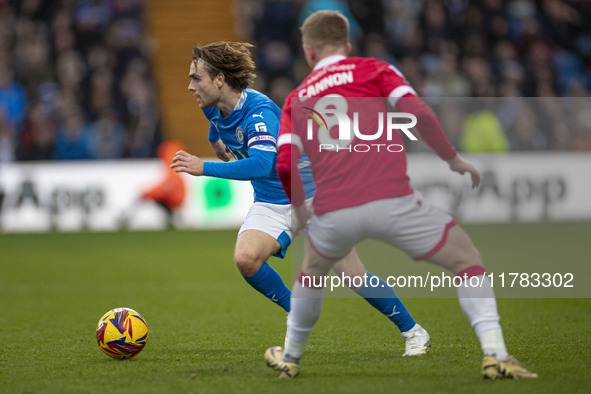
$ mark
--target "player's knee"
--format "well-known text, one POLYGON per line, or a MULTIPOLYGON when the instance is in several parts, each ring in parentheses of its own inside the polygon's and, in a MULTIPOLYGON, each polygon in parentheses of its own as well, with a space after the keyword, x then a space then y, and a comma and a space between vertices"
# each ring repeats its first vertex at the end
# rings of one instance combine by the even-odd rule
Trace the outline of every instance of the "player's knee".
POLYGON ((460 249, 456 255, 454 267, 453 265, 450 269, 455 273, 459 272, 471 267, 476 266, 483 266, 479 251, 472 245, 472 246, 466 248, 460 249))
POLYGON ((239 252, 237 251, 234 257, 235 263, 240 273, 244 276, 249 276, 253 275, 261 268, 262 262, 253 255, 247 252, 239 252))

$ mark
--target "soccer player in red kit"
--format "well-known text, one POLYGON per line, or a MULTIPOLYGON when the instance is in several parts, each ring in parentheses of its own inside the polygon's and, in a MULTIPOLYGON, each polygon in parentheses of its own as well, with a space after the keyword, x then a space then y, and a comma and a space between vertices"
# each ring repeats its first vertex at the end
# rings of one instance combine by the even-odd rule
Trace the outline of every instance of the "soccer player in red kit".
POLYGON ((434 114, 395 67, 372 58, 346 58, 350 50, 348 20, 336 11, 318 11, 307 18, 301 29, 305 58, 314 71, 287 97, 281 116, 277 167, 283 186, 293 205, 299 228, 308 222, 308 245, 300 277, 293 287, 290 319, 287 330, 285 348, 271 347, 264 353, 267 364, 280 372, 280 377, 293 377, 298 374, 305 344, 321 312, 323 288, 318 285, 338 259, 346 254, 360 241, 367 238, 379 239, 402 250, 416 260, 425 260, 449 270, 467 281, 458 288, 459 302, 476 333, 484 355, 482 373, 485 378, 536 378, 537 374, 530 372, 508 353, 504 341, 494 294, 478 252, 468 236, 449 214, 431 205, 409 185, 402 135, 412 140, 417 138, 408 130, 414 125, 423 139, 449 166, 451 170, 460 174, 470 173, 473 188, 480 183, 480 174, 473 166, 462 159, 449 142, 434 114), (304 203, 305 197, 297 165, 298 159, 304 152, 309 156, 317 189, 313 203, 313 213, 304 203), (470 287, 471 277, 477 277, 482 286, 470 287))

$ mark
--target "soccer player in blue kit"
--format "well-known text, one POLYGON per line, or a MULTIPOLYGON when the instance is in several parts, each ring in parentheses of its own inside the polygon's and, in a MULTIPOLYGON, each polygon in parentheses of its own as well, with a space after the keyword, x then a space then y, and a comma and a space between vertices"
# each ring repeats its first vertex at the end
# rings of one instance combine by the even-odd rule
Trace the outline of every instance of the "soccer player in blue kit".
MULTIPOLYGON (((234 42, 217 42, 204 46, 195 44, 189 73, 190 83, 188 88, 197 99, 199 105, 210 122, 208 139, 216 155, 222 162, 205 162, 198 157, 183 151, 176 152, 171 168, 176 172, 183 172, 196 176, 207 176, 239 180, 250 180, 254 190, 254 201, 239 231, 235 248, 234 260, 239 271, 252 287, 290 313, 290 291, 280 276, 266 261, 272 256, 283 258, 294 236, 291 220, 291 205, 282 187, 275 168, 277 151, 276 140, 279 130, 280 108, 263 94, 249 88, 253 83, 255 66, 250 53, 250 44, 234 42)), ((430 336, 411 316, 392 288, 380 279, 378 287, 371 287, 369 278, 374 276, 366 270, 354 250, 338 262, 333 269, 339 276, 344 275, 352 278, 367 275, 368 279, 362 287, 352 289, 396 325, 406 341, 404 357, 425 354, 430 346, 430 336)), ((313 197, 314 188, 309 163, 302 161, 299 166, 306 184, 307 198, 313 197)))

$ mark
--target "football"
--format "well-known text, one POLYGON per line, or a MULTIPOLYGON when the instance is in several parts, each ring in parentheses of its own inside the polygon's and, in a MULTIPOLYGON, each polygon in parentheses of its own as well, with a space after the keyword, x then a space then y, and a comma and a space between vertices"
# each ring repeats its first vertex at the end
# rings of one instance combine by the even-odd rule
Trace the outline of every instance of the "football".
POLYGON ((132 309, 123 307, 113 309, 104 314, 99 321, 96 330, 96 336, 99 347, 107 356, 117 359, 126 359, 131 358, 139 354, 146 344, 148 337, 148 328, 145 320, 139 313, 132 309))

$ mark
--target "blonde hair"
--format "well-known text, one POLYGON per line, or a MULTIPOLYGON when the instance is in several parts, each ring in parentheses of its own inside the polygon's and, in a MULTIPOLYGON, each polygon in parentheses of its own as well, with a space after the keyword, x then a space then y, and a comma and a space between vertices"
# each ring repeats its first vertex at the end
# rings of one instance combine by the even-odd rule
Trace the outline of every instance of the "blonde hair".
POLYGON ((254 73, 255 65, 250 50, 254 46, 248 43, 220 41, 203 46, 199 44, 194 45, 192 58, 193 62, 201 61, 208 66, 210 76, 213 77, 219 73, 224 74, 226 81, 231 88, 238 90, 243 90, 253 85, 256 74, 254 73))
POLYGON ((327 45, 334 46, 346 45, 349 40, 349 23, 346 17, 337 11, 321 10, 312 14, 306 19, 301 27, 302 39, 305 43, 319 47, 323 47, 327 45))

